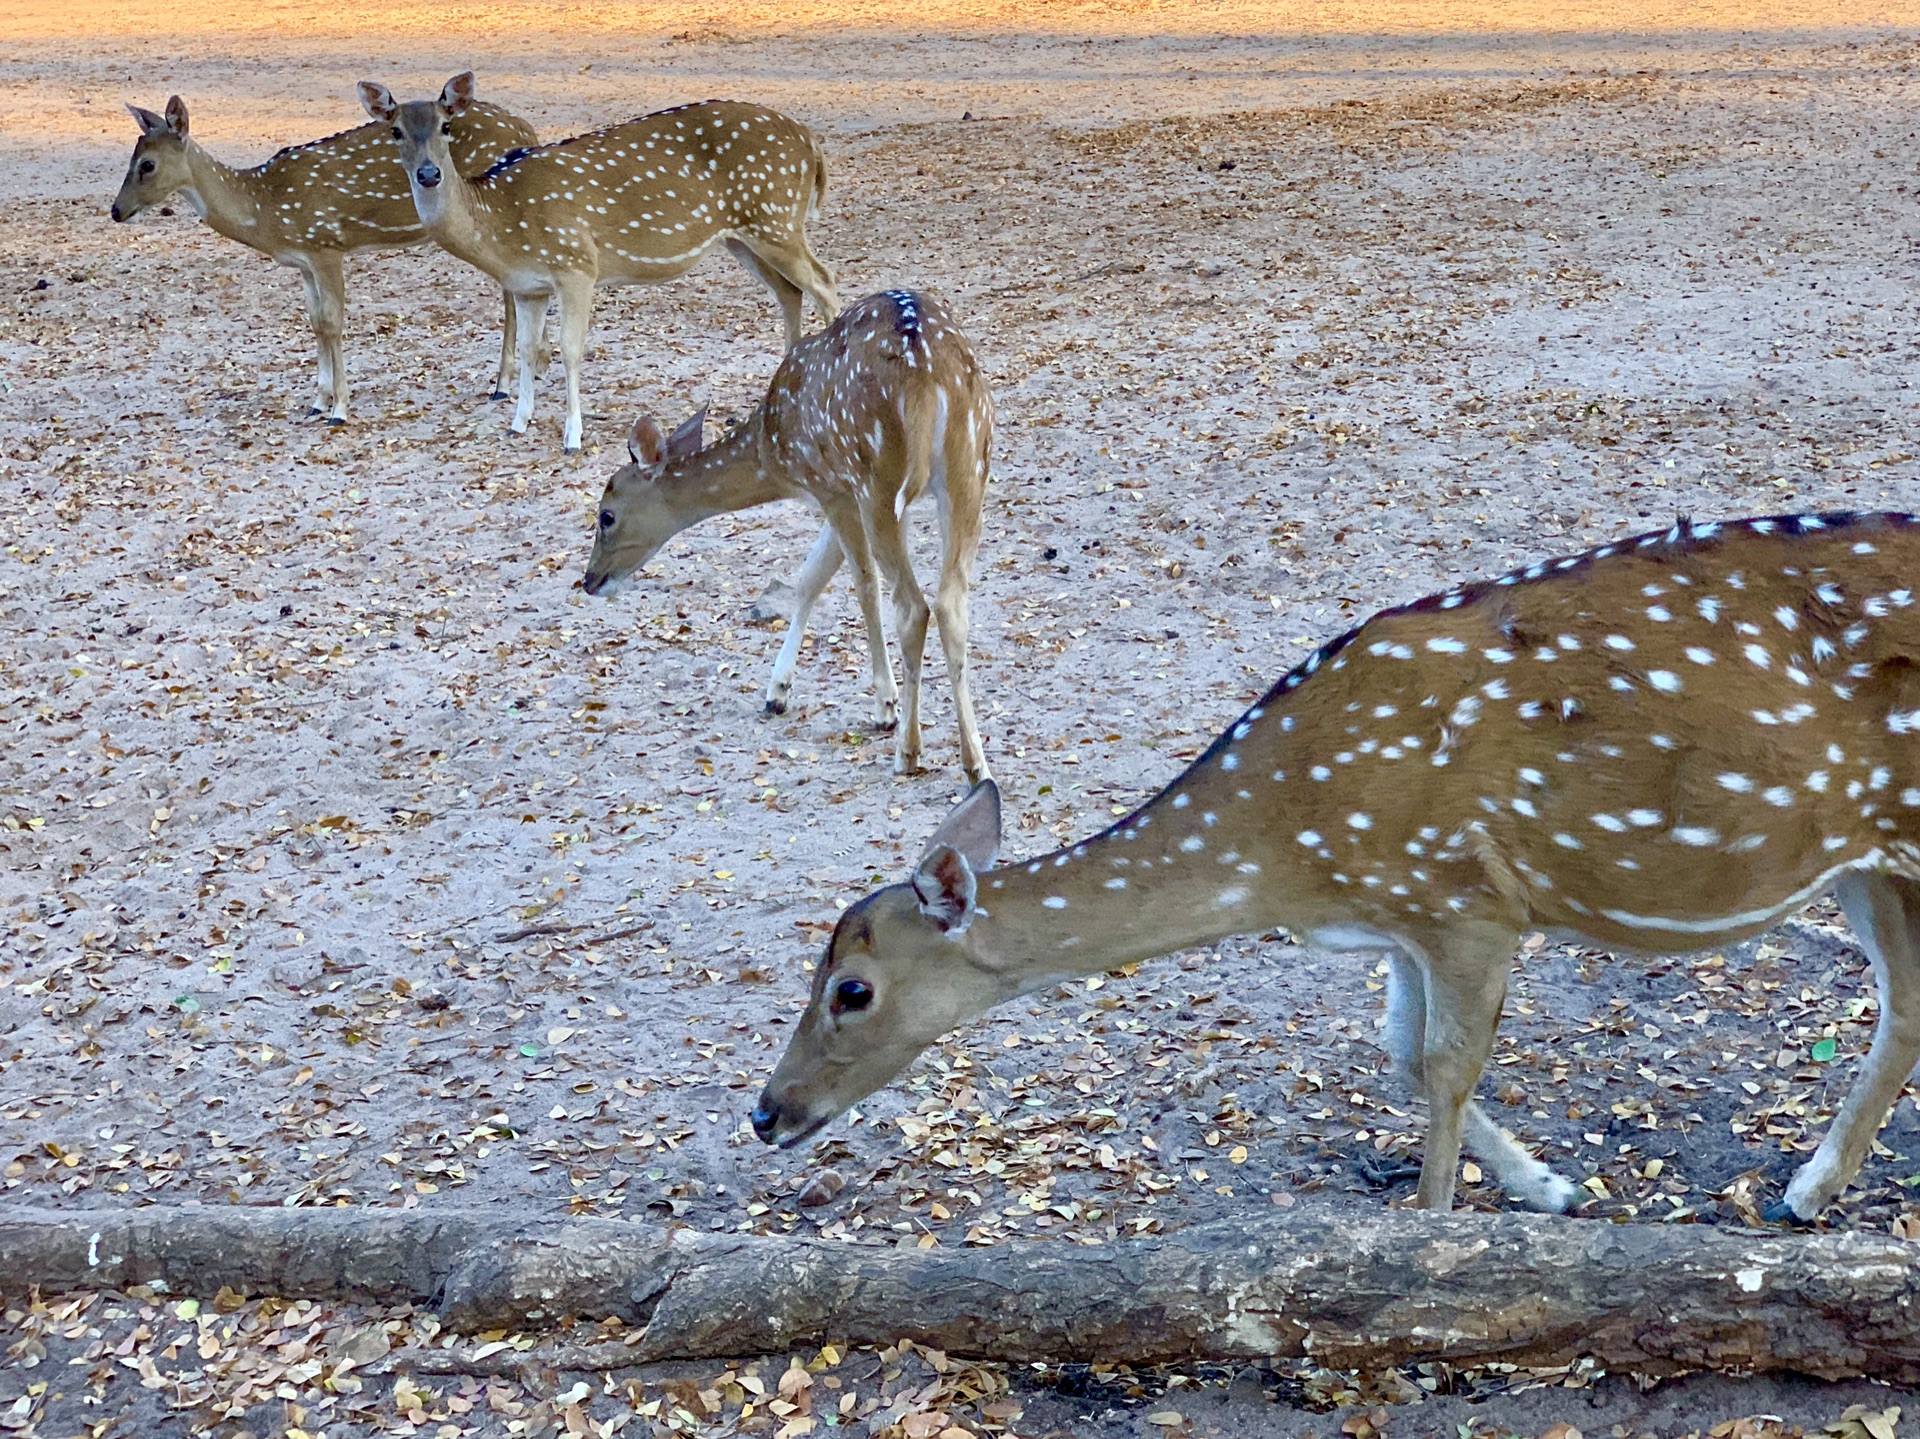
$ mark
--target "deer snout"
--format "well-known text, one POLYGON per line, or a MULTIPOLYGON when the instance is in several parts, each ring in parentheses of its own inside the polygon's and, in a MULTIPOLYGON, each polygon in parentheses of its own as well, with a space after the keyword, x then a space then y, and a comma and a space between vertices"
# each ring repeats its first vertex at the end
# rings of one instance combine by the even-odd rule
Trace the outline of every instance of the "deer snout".
POLYGON ((439 167, 430 161, 416 168, 415 177, 421 187, 430 189, 438 186, 442 179, 442 173, 439 167))
POLYGON ((123 222, 126 218, 123 214, 119 205, 116 201, 110 207, 110 217, 115 223, 123 222))
POLYGON ((750 1123, 756 1135, 763 1143, 776 1144, 776 1133, 780 1116, 779 1105, 763 1092, 750 1116, 750 1123))
POLYGON ((604 573, 588 572, 581 581, 583 591, 590 596, 598 595, 606 585, 609 577, 604 573))

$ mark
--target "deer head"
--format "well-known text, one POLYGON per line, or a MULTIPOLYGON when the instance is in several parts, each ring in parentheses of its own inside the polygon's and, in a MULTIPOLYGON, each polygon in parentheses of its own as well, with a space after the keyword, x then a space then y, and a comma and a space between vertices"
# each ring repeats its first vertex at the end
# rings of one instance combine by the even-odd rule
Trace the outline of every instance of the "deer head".
POLYGON ((120 189, 109 211, 115 222, 125 222, 150 206, 160 203, 193 182, 186 152, 189 127, 187 107, 178 95, 169 98, 163 115, 132 105, 127 106, 141 131, 120 189))
POLYGON ((691 507, 675 482, 686 462, 702 453, 705 406, 664 438, 649 416, 638 417, 629 433, 629 461, 610 477, 599 505, 594 544, 582 585, 588 595, 615 594, 619 582, 643 566, 676 533, 705 516, 700 509, 691 507))
POLYGON ((1000 794, 991 779, 978 783, 935 832, 910 881, 882 888, 843 912, 815 977, 810 1003, 750 1119, 761 1140, 787 1148, 806 1139, 852 1105, 889 1082, 942 1033, 1010 998, 1022 987, 1006 970, 976 954, 968 943, 968 930, 979 909, 976 875, 990 867, 1000 843, 1000 794))
POLYGON ((387 87, 377 82, 361 81, 357 90, 365 111, 375 120, 388 125, 398 146, 422 220, 431 224, 441 203, 441 187, 447 177, 457 174, 451 151, 452 121, 466 112, 474 102, 475 78, 472 72, 464 72, 449 80, 436 100, 398 103, 387 87))

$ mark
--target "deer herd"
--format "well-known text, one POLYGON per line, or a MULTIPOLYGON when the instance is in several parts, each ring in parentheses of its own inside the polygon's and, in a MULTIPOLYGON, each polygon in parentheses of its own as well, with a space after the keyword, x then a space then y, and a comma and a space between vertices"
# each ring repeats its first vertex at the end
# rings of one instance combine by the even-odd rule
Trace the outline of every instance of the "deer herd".
POLYGON ((583 445, 580 377, 595 288, 673 280, 720 242, 775 294, 787 348, 757 411, 708 444, 701 411, 667 434, 641 416, 599 502, 584 592, 609 596, 680 531, 710 516, 788 498, 811 502, 825 522, 797 578, 798 606, 774 663, 764 706, 784 712, 810 611, 844 560, 850 564, 870 647, 878 726, 894 730, 897 771, 921 768, 920 679, 929 618, 939 631, 970 790, 945 818, 907 881, 879 888, 841 912, 796 1031, 750 1117, 761 1140, 795 1146, 896 1076, 938 1037, 1006 1000, 1124 964, 1279 926, 1305 943, 1387 962, 1386 1050, 1430 1115, 1414 1204, 1450 1208, 1463 1148, 1478 1154, 1514 1201, 1543 1212, 1573 1209, 1582 1191, 1497 1125, 1472 1096, 1493 1045, 1516 945, 1535 929, 1610 950, 1672 953, 1737 943, 1831 892, 1875 972, 1879 1009, 1870 1048, 1824 1139, 1767 1215, 1812 1222, 1855 1176, 1920 1055, 1920 516, 1886 513, 1688 521, 1383 611, 1324 645, 1245 711, 1189 768, 1110 828, 1048 855, 999 863, 1001 805, 975 720, 968 678, 968 594, 981 534, 994 408, 978 359, 945 304, 920 290, 890 289, 844 308, 805 231, 828 183, 820 141, 801 123, 748 102, 690 104, 543 145, 525 121, 476 99, 470 73, 427 100, 398 101, 383 84, 359 86, 369 123, 233 170, 199 148, 177 96, 159 113, 132 108, 141 133, 111 215, 123 221, 180 193, 207 225, 300 272, 320 356, 314 414, 346 421, 343 260, 350 252, 433 243, 488 274, 504 295, 504 336, 493 398, 516 397, 512 432, 529 428, 549 303, 558 303, 567 452, 583 445), (940 579, 930 606, 910 565, 905 513, 930 496, 941 536, 940 579), (906 683, 897 689, 880 610, 885 578, 906 683), (826 326, 803 334, 808 298, 826 326))

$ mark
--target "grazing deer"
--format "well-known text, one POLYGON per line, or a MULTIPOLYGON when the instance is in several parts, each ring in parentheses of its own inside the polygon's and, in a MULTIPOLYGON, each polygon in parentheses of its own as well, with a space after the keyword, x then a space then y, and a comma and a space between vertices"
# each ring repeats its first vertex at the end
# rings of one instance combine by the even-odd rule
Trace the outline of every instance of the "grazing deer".
POLYGON ((1858 1078, 1816 1154, 1797 1172, 1771 1217, 1811 1219, 1849 1182, 1920 1055, 1920 607, 1920 516, 1842 514, 1679 525, 1384 611, 1318 650, 1240 717, 1189 769, 1128 817, 1084 842, 1028 862, 992 869, 1000 837, 998 791, 979 785, 938 830, 910 880, 870 894, 841 915, 801 1022, 751 1118, 764 1141, 794 1145, 895 1075, 942 1032, 1005 1000, 1075 976, 1278 925, 1314 946, 1381 953, 1390 960, 1386 1041, 1395 1063, 1431 1106, 1417 1203, 1450 1208, 1463 1138, 1518 1200, 1547 1212, 1567 1209, 1577 1190, 1501 1131, 1470 1097, 1494 1039, 1514 947, 1523 930, 1542 928, 1611 948, 1677 953, 1751 937, 1831 888, 1878 975, 1879 1021, 1858 1078))
POLYGON ((797 608, 776 662, 765 701, 768 713, 784 713, 808 614, 845 557, 851 560, 867 632, 881 729, 895 727, 897 695, 879 612, 879 576, 888 582, 906 677, 904 713, 898 716, 895 769, 903 774, 919 768, 921 665, 930 608, 913 573, 903 526, 906 507, 930 488, 935 499, 942 542, 941 575, 931 614, 936 617, 951 682, 965 771, 976 783, 989 775, 971 702, 967 665, 968 593, 978 545, 992 422, 991 396, 969 344, 938 300, 916 292, 890 291, 850 305, 827 329, 789 350, 757 412, 713 445, 702 448, 702 410, 664 440, 650 418, 636 420, 630 439, 631 462, 614 473, 604 491, 583 589, 600 595, 643 565, 676 533, 709 516, 788 498, 810 499, 827 520, 796 582, 797 608))
MULTIPOLYGON (((473 107, 474 78, 470 71, 450 79, 437 100, 397 103, 384 85, 360 83, 363 106, 399 140, 420 222, 439 245, 494 277, 520 306, 523 325, 531 329, 553 295, 558 297, 568 400, 564 447, 571 454, 582 445, 579 375, 596 285, 658 284, 687 273, 718 240, 771 289, 782 306, 789 349, 800 337, 803 295, 810 295, 826 320, 839 311, 832 276, 808 248, 804 224, 824 193, 827 167, 818 142, 804 125, 756 105, 718 101, 681 106, 526 151, 469 180, 450 160, 449 127, 473 107)), ((524 364, 512 431, 523 434, 531 417, 534 375, 524 364)))
MULTIPOLYGON (((348 387, 341 345, 345 314, 343 257, 361 250, 413 247, 427 242, 407 188, 397 149, 382 126, 371 124, 283 150, 252 169, 236 170, 213 158, 190 137, 187 105, 175 95, 161 114, 129 105, 141 132, 110 214, 121 223, 180 192, 210 228, 298 271, 304 282, 309 322, 319 346, 318 395, 309 413, 340 425, 346 420, 348 387)), ((538 143, 532 126, 496 106, 468 107, 449 137, 453 164, 463 173, 483 172, 513 150, 538 143)), ((512 380, 517 356, 516 311, 508 296, 496 398, 512 380)), ((541 329, 537 317, 528 340, 537 342, 541 329)))

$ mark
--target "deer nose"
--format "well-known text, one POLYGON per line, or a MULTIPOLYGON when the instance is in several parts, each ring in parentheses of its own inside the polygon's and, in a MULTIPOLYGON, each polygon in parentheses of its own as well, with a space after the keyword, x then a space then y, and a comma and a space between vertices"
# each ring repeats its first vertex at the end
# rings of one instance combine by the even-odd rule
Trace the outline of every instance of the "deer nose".
POLYGON ((110 208, 110 216, 113 221, 120 222, 124 219, 119 206, 115 203, 110 208))
POLYGON ((779 1107, 763 1093, 750 1116, 750 1122, 756 1135, 763 1143, 774 1144, 774 1132, 779 1119, 779 1107))
POLYGON ((423 188, 434 188, 441 182, 442 174, 438 166, 428 162, 416 169, 416 179, 423 188))

